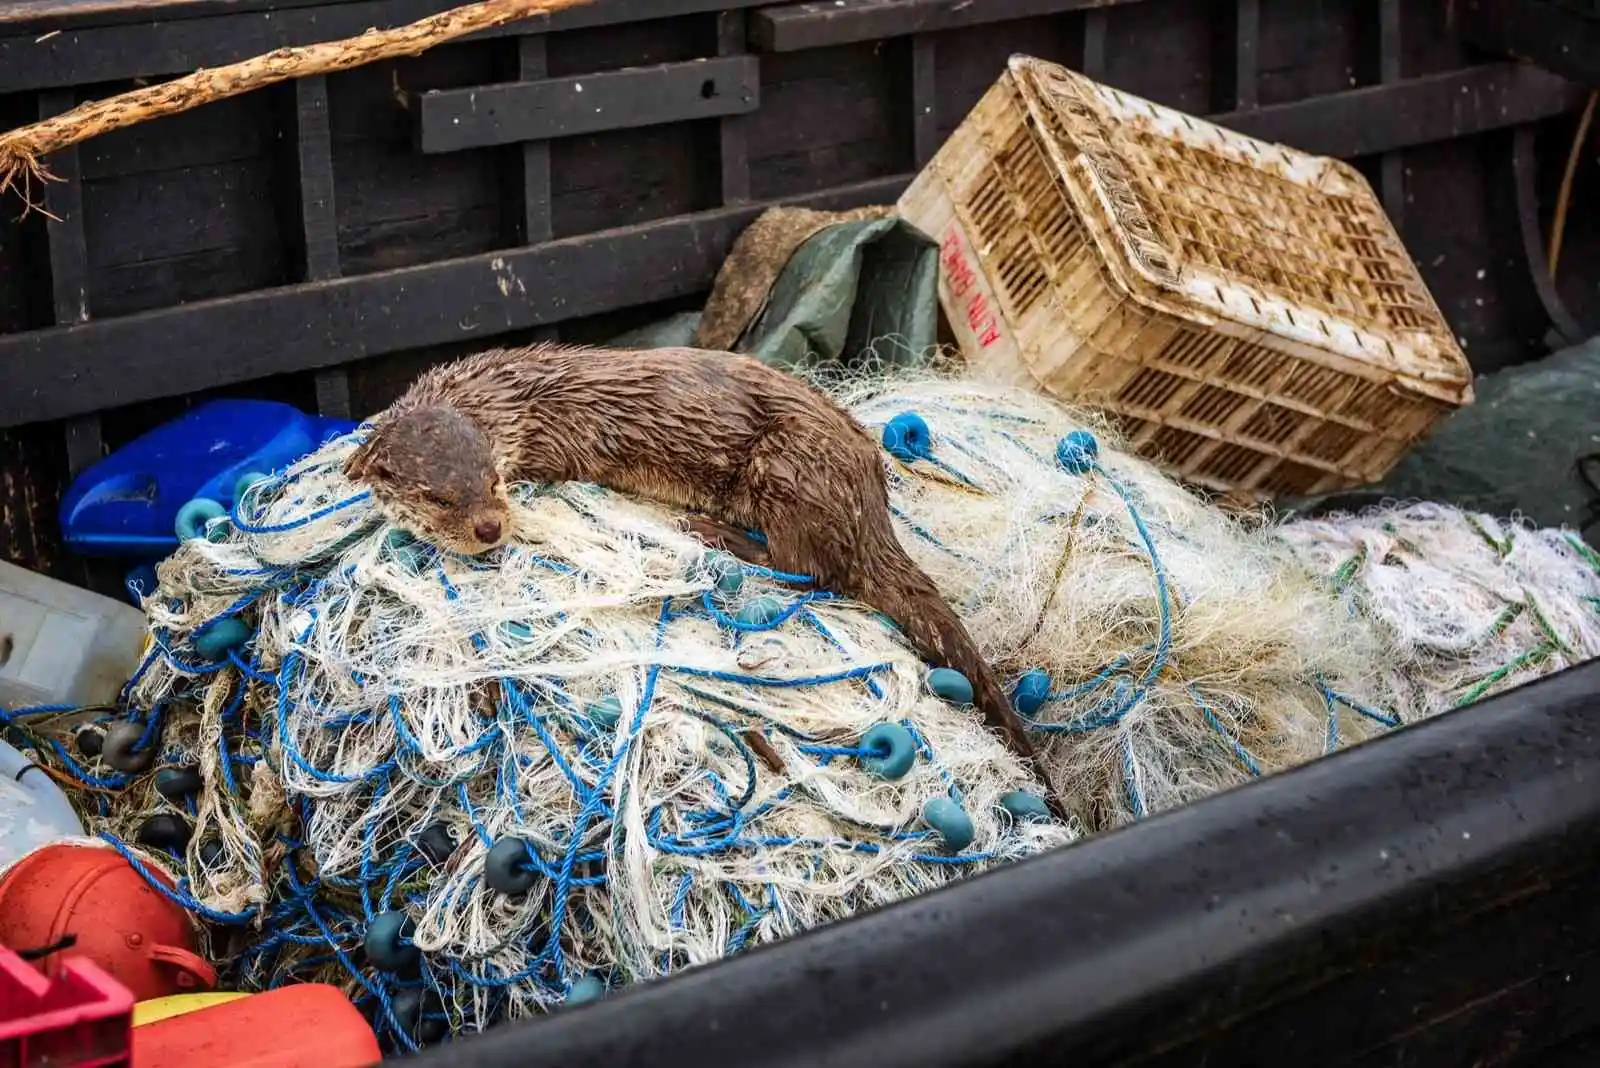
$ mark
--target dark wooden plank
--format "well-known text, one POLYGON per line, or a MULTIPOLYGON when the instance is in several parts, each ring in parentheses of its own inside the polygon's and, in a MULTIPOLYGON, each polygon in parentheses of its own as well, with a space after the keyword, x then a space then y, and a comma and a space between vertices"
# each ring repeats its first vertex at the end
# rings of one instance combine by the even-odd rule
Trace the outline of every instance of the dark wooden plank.
POLYGON ((1370 86, 1308 100, 1213 116, 1212 121, 1251 136, 1283 143, 1312 153, 1349 158, 1457 138, 1540 120, 1579 106, 1585 97, 1581 87, 1537 68, 1515 63, 1492 63, 1458 71, 1409 79, 1390 85, 1370 86))
MULTIPOLYGON (((65 325, 89 321, 89 269, 83 214, 83 199, 79 150, 75 145, 52 155, 47 162, 59 181, 45 186, 46 234, 54 323, 65 325)), ((99 460, 105 452, 100 416, 90 412, 68 420, 63 428, 69 473, 75 474, 99 460)), ((72 90, 50 90, 40 94, 38 113, 41 119, 52 117, 72 108, 77 101, 72 90)))
MULTIPOLYGON (((747 116, 740 114, 723 116, 718 125, 718 151, 720 188, 722 203, 728 205, 743 203, 752 198, 747 116)), ((747 20, 745 11, 729 10, 717 15, 717 55, 726 57, 746 54, 747 48, 747 20)))
POLYGON ((318 76, 296 80, 293 84, 293 106, 291 131, 294 146, 296 205, 299 224, 297 229, 300 277, 305 280, 319 280, 338 276, 340 272, 338 251, 337 218, 326 78, 318 76))
MULTIPOLYGON (((389 352, 479 338, 643 303, 691 295, 707 289, 734 239, 767 204, 717 210, 604 233, 369 275, 302 284, 97 322, 0 337, 0 364, 8 368, 8 388, 0 393, 0 426, 23 424, 279 374, 317 369, 389 352)), ((910 179, 902 175, 794 199, 793 203, 826 209, 893 202, 910 179)))
MULTIPOLYGON (((90 320, 89 267, 84 221, 82 172, 79 147, 72 146, 50 156, 47 162, 58 181, 45 187, 46 239, 54 323, 63 325, 80 324, 90 320)), ((62 428, 68 477, 73 477, 100 460, 105 454, 104 432, 99 412, 87 412, 65 420, 62 428)), ((115 578, 104 562, 83 561, 70 564, 62 562, 67 575, 91 587, 106 588, 115 578)), ((37 107, 40 119, 52 117, 74 107, 77 95, 70 89, 42 91, 37 107)))
POLYGON ((910 169, 911 152, 906 124, 904 49, 873 42, 762 57, 762 102, 759 115, 746 126, 754 199, 765 200, 805 194, 832 186, 869 180, 910 169))
POLYGON ((933 158, 940 145, 936 79, 937 49, 935 38, 929 34, 923 33, 912 36, 910 48, 910 102, 913 157, 915 165, 920 168, 933 158))
MULTIPOLYGON (((55 322, 59 324, 82 323, 89 319, 88 258, 84 226, 83 196, 79 148, 73 145, 50 156, 47 161, 50 170, 61 181, 43 184, 44 203, 51 287, 55 322)), ((40 94, 38 112, 41 119, 49 118, 71 109, 76 103, 72 90, 50 90, 40 94)))
POLYGON ((1135 0, 852 0, 847 4, 832 0, 811 2, 763 8, 751 14, 751 40, 761 51, 778 52, 801 50, 878 39, 1139 2, 1135 0))
POLYGON ((417 146, 425 154, 447 153, 472 148, 562 137, 747 113, 759 107, 760 83, 759 62, 754 56, 730 56, 562 78, 486 85, 474 88, 429 92, 418 97, 415 106, 417 146))
POLYGON ((286 8, 317 5, 327 0, 8 0, 0 4, 0 33, 37 32, 148 21, 159 19, 163 21, 210 16, 271 8, 286 8))
MULTIPOLYGON (((553 237, 551 191, 551 152, 549 142, 541 140, 529 140, 520 145, 521 159, 521 236, 524 244, 539 244, 553 237)), ((544 79, 548 69, 548 41, 544 35, 529 35, 518 40, 518 79, 524 82, 536 82, 544 79)))
MULTIPOLYGON (((152 172, 165 172, 229 162, 252 161, 273 155, 282 148, 279 138, 283 124, 285 95, 292 92, 292 84, 280 86, 281 91, 244 94, 185 112, 107 132, 80 145, 82 176, 86 184, 152 172)), ((86 92, 102 96, 114 87, 94 87, 86 92)))
POLYGON ((1085 13, 1083 20, 1083 34, 1081 72, 1088 77, 1099 80, 1104 78, 1107 64, 1106 46, 1108 31, 1108 13, 1103 10, 1092 10, 1085 13))
POLYGON ((1231 45, 1231 54, 1233 62, 1232 95, 1231 109, 1244 110, 1256 108, 1259 104, 1259 73, 1261 29, 1261 0, 1233 0, 1233 35, 1231 45))
POLYGON ((265 159, 194 167, 178 172, 148 172, 84 183, 84 216, 90 264, 90 292, 95 316, 105 318, 193 300, 202 300, 294 281, 297 275, 283 237, 285 187, 275 160, 265 159))
MULTIPOLYGON (((555 238, 573 237, 712 209, 720 205, 719 163, 715 155, 716 123, 705 124, 657 126, 577 137, 551 142, 552 227, 555 238)), ((835 177, 828 185, 845 185, 850 179, 835 177)), ((427 157, 431 162, 451 157, 427 157)))
POLYGON ((1233 86, 1232 63, 1217 60, 1217 30, 1232 23, 1227 0, 1150 0, 1108 13, 1103 82, 1194 116, 1229 110, 1218 103, 1233 86))
MULTIPOLYGON (((0 26, 0 92, 182 73, 235 62, 279 48, 356 36, 371 28, 401 25, 460 5, 456 0, 347 0, 304 7, 260 3, 261 10, 168 21, 143 21, 50 34, 54 28, 47 22, 23 32, 0 26)), ((755 6, 768 0, 596 0, 596 2, 461 38, 462 42, 641 21, 755 6)))
MULTIPOLYGON (((293 143, 295 207, 299 223, 296 229, 299 276, 304 281, 320 281, 340 276, 336 206, 326 77, 318 76, 296 80, 292 88, 293 106, 290 133, 293 143)), ((333 418, 350 417, 350 389, 347 373, 338 367, 318 371, 313 380, 318 413, 333 418)))
MULTIPOLYGON (((106 321, 0 338, 0 364, 10 369, 10 388, 0 400, 0 425, 24 423, 279 373, 331 366, 377 353, 492 334, 699 292, 709 283, 733 237, 760 210, 758 206, 725 209, 556 242, 536 248, 489 253, 367 276, 265 291, 106 321)), ((1245 132, 1332 154, 1362 155, 1523 122, 1562 110, 1581 101, 1582 91, 1533 68, 1493 66, 1218 117, 1245 132)), ((825 207, 892 200, 905 180, 897 176, 799 199, 825 207)))
MULTIPOLYGON (((1379 37, 1379 76, 1381 84, 1397 84, 1404 79, 1402 33, 1401 0, 1378 0, 1379 37)), ((1380 160, 1380 175, 1379 192, 1386 212, 1397 231, 1403 233, 1405 188, 1404 153, 1393 151, 1383 154, 1380 160)))
POLYGON ((1468 40, 1503 54, 1522 57, 1564 76, 1600 89, 1600 9, 1582 10, 1582 4, 1511 2, 1507 0, 1465 0, 1454 5, 1459 33, 1468 40))
MULTIPOLYGON (((7 35, 159 21, 164 23, 263 12, 283 12, 299 8, 324 7, 353 0, 5 0, 0 3, 0 34, 7 35)), ((584 7, 556 14, 547 28, 555 30, 601 26, 659 18, 679 13, 696 13, 738 6, 755 6, 772 0, 727 0, 710 4, 689 0, 593 0, 584 7)), ((430 10, 443 10, 461 5, 453 0, 439 0, 430 10)))

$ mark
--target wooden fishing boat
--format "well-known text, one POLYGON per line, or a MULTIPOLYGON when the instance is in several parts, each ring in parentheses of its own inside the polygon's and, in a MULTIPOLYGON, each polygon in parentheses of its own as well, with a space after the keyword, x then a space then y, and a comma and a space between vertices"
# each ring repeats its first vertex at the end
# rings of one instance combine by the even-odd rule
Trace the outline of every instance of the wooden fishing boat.
MULTIPOLYGON (((107 135, 51 157, 39 213, 8 198, 0 238, 0 546, 18 564, 111 592, 121 576, 63 550, 55 511, 71 474, 202 397, 267 396, 332 416, 362 416, 384 405, 425 363, 495 342, 544 337, 590 342, 700 302, 740 229, 773 202, 833 208, 892 202, 1016 52, 1032 54, 1246 133, 1352 161, 1372 180, 1478 374, 1514 365, 1600 329, 1600 186, 1592 172, 1569 193, 1560 274, 1545 269, 1562 174, 1588 90, 1579 65, 1559 72, 1493 52, 1483 3, 1385 0, 600 0, 539 22, 507 27, 406 60, 297 81, 107 135), (1458 33, 1453 16, 1471 17, 1474 45, 1458 33)), ((1600 870, 1600 666, 1591 664, 1364 747, 1062 852, 618 998, 421 1055, 437 1064, 849 1063, 942 1065, 1039 1061, 1134 1065, 1578 1065, 1600 1057, 1600 916, 1593 893, 1600 870)), ((446 0, 14 0, 0 4, 0 127, 12 128, 130 86, 448 8, 446 0)))

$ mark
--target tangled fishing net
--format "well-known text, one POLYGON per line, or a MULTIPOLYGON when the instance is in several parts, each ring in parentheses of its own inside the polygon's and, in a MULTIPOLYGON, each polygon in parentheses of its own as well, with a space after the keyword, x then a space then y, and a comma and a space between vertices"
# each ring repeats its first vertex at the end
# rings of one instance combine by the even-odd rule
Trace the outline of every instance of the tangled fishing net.
POLYGON ((725 956, 1235 785, 1596 653, 1597 560, 1566 534, 1503 527, 1438 508, 1273 525, 1227 517, 1115 445, 1110 429, 1035 395, 931 375, 827 383, 883 443, 901 540, 957 606, 1040 740, 1040 755, 1076 817, 1070 827, 1042 819, 1034 781, 971 709, 943 703, 896 630, 869 608, 816 591, 807 581, 709 554, 671 512, 585 485, 517 486, 515 543, 478 559, 440 552, 383 523, 372 501, 339 473, 360 431, 246 491, 233 512, 162 564, 146 604, 154 642, 104 745, 159 754, 149 769, 125 775, 75 761, 62 741, 75 723, 37 724, 39 744, 77 785, 87 825, 141 868, 170 871, 178 900, 203 921, 226 984, 247 991, 305 979, 343 984, 400 1050, 725 956))
POLYGON ((1222 514, 1137 458, 1100 444, 1116 440, 1111 429, 1028 391, 996 389, 956 379, 932 379, 897 388, 867 381, 844 392, 861 422, 895 442, 902 463, 890 478, 904 543, 960 610, 987 657, 1017 679, 1013 700, 1043 738, 1042 758, 1091 829, 1113 826, 1320 755, 1337 739, 1362 737, 1383 726, 1341 688, 1364 679, 1378 652, 1370 630, 1352 623, 1266 526, 1249 527, 1222 514))
POLYGON ((1071 841, 1074 828, 1040 820, 1033 778, 971 710, 946 704, 927 691, 924 665, 875 611, 810 588, 809 582, 707 553, 670 512, 582 484, 518 488, 515 544, 476 560, 441 552, 383 524, 373 501, 339 472, 354 435, 246 491, 232 514, 162 563, 147 608, 156 645, 128 692, 163 771, 134 780, 102 775, 94 784, 126 790, 92 826, 180 876, 179 898, 219 933, 213 949, 232 985, 251 990, 295 979, 347 984, 400 1047, 441 1030, 464 1031, 707 961, 942 884, 955 876, 1071 841), (193 769, 187 789, 173 769, 193 769))
POLYGON ((1371 700, 1391 710, 1397 721, 1409 722, 1473 702, 1600 655, 1600 556, 1571 530, 1543 529, 1431 503, 1411 503, 1284 524, 1282 537, 1340 598, 1350 615, 1370 622, 1383 642, 1384 652, 1367 684, 1371 700))

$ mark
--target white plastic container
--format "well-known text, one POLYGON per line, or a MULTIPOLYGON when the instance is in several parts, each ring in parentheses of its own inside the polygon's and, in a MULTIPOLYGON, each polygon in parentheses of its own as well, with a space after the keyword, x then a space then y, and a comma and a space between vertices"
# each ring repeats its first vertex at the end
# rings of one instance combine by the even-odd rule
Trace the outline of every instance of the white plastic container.
POLYGON ((80 821, 70 802, 54 781, 38 768, 31 768, 27 757, 7 743, 0 741, 0 872, 36 848, 58 841, 82 836, 84 832, 80 821))
POLYGON ((130 605, 0 561, 0 706, 11 710, 40 705, 68 704, 76 706, 111 703, 137 667, 147 633, 144 614, 130 605))

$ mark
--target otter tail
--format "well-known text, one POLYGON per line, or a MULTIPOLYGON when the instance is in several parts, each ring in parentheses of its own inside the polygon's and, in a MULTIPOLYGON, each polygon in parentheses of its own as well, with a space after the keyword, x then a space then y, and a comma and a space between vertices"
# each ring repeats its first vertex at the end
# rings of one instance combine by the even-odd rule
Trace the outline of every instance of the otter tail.
POLYGON ((1016 754, 1033 764, 1034 773, 1044 785, 1047 803, 1058 818, 1066 819, 1065 812, 1041 765, 1036 762, 1031 739, 994 672, 934 582, 897 545, 875 554, 875 566, 856 569, 852 589, 839 591, 868 603, 895 621, 905 636, 924 658, 962 673, 972 684, 975 704, 990 728, 999 732, 1016 754))

